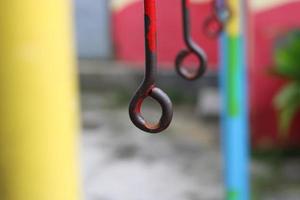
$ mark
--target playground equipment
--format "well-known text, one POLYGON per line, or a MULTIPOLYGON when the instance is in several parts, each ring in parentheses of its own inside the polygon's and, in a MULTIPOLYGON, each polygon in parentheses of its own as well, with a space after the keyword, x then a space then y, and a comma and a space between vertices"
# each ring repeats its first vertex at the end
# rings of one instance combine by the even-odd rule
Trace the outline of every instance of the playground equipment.
POLYGON ((77 85, 74 59, 75 55, 72 43, 71 34, 71 5, 69 1, 53 0, 29 0, 24 1, 14 0, 0 2, 0 28, 1 32, 0 43, 0 91, 1 95, 0 114, 0 199, 5 200, 80 200, 79 188, 77 152, 78 131, 77 85))
POLYGON ((227 1, 221 0, 213 0, 211 4, 212 9, 212 13, 211 14, 205 21, 203 25, 203 30, 205 34, 209 37, 214 38, 219 37, 224 30, 224 29, 230 18, 232 13, 231 12, 228 5, 227 1))
MULTIPOLYGON (((157 43, 156 22, 156 0, 144 0, 145 24, 145 45, 146 67, 144 80, 132 99, 129 108, 129 113, 131 121, 140 129, 146 132, 153 133, 159 133, 166 129, 171 124, 173 113, 172 103, 167 94, 166 94, 160 89, 155 86, 155 79, 157 67, 157 51, 156 47, 157 43), (157 124, 153 124, 146 122, 141 113, 141 107, 143 102, 147 97, 151 97, 161 104, 162 112, 162 116, 157 124)), ((184 38, 187 49, 181 51, 176 58, 176 69, 179 75, 188 80, 194 80, 202 76, 206 70, 207 60, 205 53, 192 39, 190 33, 189 11, 190 5, 190 0, 182 0, 182 5, 184 38), (196 55, 199 61, 199 65, 196 72, 193 73, 182 66, 183 62, 190 54, 196 55)))
POLYGON ((156 0, 144 0, 145 22, 145 47, 146 65, 145 76, 143 81, 141 85, 132 99, 129 108, 129 112, 131 120, 137 127, 144 131, 151 133, 158 133, 164 130, 168 127, 172 120, 173 112, 172 103, 167 94, 157 87, 156 88, 155 79, 157 67, 157 56, 156 47, 157 43, 156 22, 156 0), (162 115, 158 124, 151 124, 145 121, 141 113, 141 107, 143 102, 147 97, 151 97, 157 101, 161 105, 162 109, 162 115))
MULTIPOLYGON (((4 1, 0 3, 0 27, 1 31, 0 44, 0 91, 1 95, 0 114, 0 153, 1 199, 8 200, 80 200, 77 162, 76 156, 77 150, 78 117, 74 57, 71 35, 71 7, 68 1, 48 0, 42 2, 35 0, 18 1, 14 0, 8 2, 4 1)), ((228 0, 227 4, 230 8, 230 19, 221 37, 220 48, 221 61, 220 80, 222 99, 222 151, 224 156, 227 200, 249 200, 249 178, 248 165, 249 161, 247 93, 246 61, 245 42, 246 33, 243 26, 246 14, 246 2, 241 0, 228 0)), ((153 133, 157 133, 167 128, 172 118, 172 104, 168 96, 155 85, 156 65, 156 27, 155 0, 145 0, 146 70, 144 81, 133 98, 129 109, 131 119, 140 129, 153 133), (141 105, 146 97, 152 97, 162 105, 163 113, 159 123, 155 125, 148 124, 141 115, 141 105)))
POLYGON ((222 151, 225 167, 224 173, 226 182, 225 185, 227 196, 227 200, 250 200, 249 183, 249 173, 248 169, 249 159, 248 106, 247 98, 248 99, 247 77, 246 48, 246 29, 247 3, 243 0, 228 0, 227 3, 230 8, 231 16, 224 31, 226 31, 221 35, 220 48, 220 56, 221 63, 219 72, 220 82, 222 108, 221 113, 221 121, 222 151))
POLYGON ((190 23, 190 0, 182 0, 182 14, 184 39, 187 49, 181 50, 177 56, 175 62, 176 70, 179 75, 185 79, 190 80, 194 80, 200 77, 205 73, 207 66, 207 58, 205 53, 202 48, 199 47, 193 40, 191 36, 190 23), (194 54, 197 58, 199 63, 195 72, 191 72, 182 66, 184 61, 190 54, 194 54))
MULTIPOLYGON (((222 151, 225 165, 226 195, 227 200, 250 200, 249 187, 249 174, 248 169, 249 157, 248 114, 247 91, 245 30, 246 2, 242 0, 213 0, 213 14, 208 17, 203 26, 205 32, 208 37, 221 37, 220 44, 220 84, 222 100, 222 129, 221 133, 222 137, 222 151)), ((156 67, 156 41, 155 0, 145 0, 146 47, 146 73, 144 82, 132 100, 130 107, 130 115, 131 119, 136 126, 145 131, 153 133, 157 133, 167 128, 171 121, 172 117, 172 109, 171 102, 167 95, 159 89, 155 87, 154 78, 156 67), (143 100, 149 96, 155 99, 161 104, 163 112, 160 122, 156 125, 148 125, 142 117, 140 111, 143 100)), ((180 52, 176 60, 176 70, 184 79, 193 80, 203 75, 206 67, 206 60, 205 53, 192 40, 190 36, 189 17, 189 0, 182 0, 183 23, 184 31, 184 37, 188 50, 184 50, 180 52), (200 61, 200 65, 196 74, 192 74, 185 69, 181 67, 182 62, 190 53, 194 53, 200 61)))

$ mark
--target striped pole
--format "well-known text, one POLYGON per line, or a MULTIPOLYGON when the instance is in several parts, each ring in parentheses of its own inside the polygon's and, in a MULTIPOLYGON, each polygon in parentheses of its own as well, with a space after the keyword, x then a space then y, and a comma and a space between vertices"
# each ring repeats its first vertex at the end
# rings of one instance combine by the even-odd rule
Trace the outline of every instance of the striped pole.
POLYGON ((0 200, 79 200, 78 157, 78 129, 77 88, 72 35, 71 0, 12 0, 8 1, 0 1, 0 117, 0 200))
POLYGON ((231 8, 232 15, 225 32, 221 37, 220 48, 221 63, 220 76, 220 81, 222 104, 222 126, 222 146, 225 169, 224 171, 225 175, 226 195, 227 200, 250 200, 249 187, 249 171, 248 167, 249 161, 249 138, 248 115, 247 79, 246 72, 247 65, 246 58, 245 29, 244 25, 246 13, 246 0, 227 0, 230 10, 231 8))

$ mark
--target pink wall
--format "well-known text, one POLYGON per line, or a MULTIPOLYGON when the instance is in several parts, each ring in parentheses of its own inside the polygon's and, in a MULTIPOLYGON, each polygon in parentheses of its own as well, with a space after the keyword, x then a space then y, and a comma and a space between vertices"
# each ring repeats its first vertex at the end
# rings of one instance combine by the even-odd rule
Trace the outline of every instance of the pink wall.
POLYGON ((252 46, 253 50, 253 59, 251 62, 250 72, 251 116, 251 124, 253 140, 257 144, 262 146, 274 144, 286 144, 299 146, 300 142, 300 118, 294 121, 293 127, 291 133, 291 137, 286 141, 282 141, 278 136, 277 119, 276 112, 272 103, 272 100, 284 82, 283 81, 273 77, 268 73, 268 69, 273 66, 272 54, 272 50, 275 40, 290 30, 296 27, 300 28, 300 2, 295 3, 291 3, 263 12, 257 14, 253 16, 253 21, 255 25, 253 30, 254 42, 252 46))
MULTIPOLYGON (((263 12, 251 13, 250 16, 251 25, 249 28, 249 47, 248 51, 250 55, 249 66, 250 93, 251 123, 252 140, 254 145, 259 146, 272 146, 281 144, 299 146, 300 142, 300 115, 294 123, 291 134, 287 141, 282 142, 278 136, 277 120, 276 113, 272 103, 272 99, 284 82, 273 77, 268 74, 268 69, 273 65, 272 56, 272 49, 274 42, 278 37, 294 27, 300 27, 300 2, 294 2, 267 10, 263 12)), ((143 63, 144 61, 143 10, 143 5, 141 1, 130 5, 126 8, 114 14, 113 19, 115 47, 117 58, 124 61, 143 63)), ((165 1, 158 1, 158 57, 160 66, 168 69, 172 69, 174 60, 178 51, 184 47, 182 35, 180 0, 163 0, 165 1)), ((192 33, 197 43, 202 45, 208 56, 211 69, 216 70, 218 54, 218 41, 206 37, 202 32, 202 28, 203 20, 210 14, 210 4, 194 4, 191 11, 192 27, 192 33)))
MULTIPOLYGON (((142 0, 136 3, 133 3, 121 11, 114 14, 113 17, 114 29, 113 29, 117 58, 125 61, 144 62, 144 30, 143 7, 142 0)), ((165 0, 163 1, 157 1, 158 6, 158 57, 159 63, 163 63, 162 67, 171 68, 175 58, 180 49, 184 47, 182 32, 181 11, 181 1, 177 0, 165 0)), ((203 21, 209 14, 210 8, 209 4, 193 4, 191 11, 191 15, 192 35, 197 43, 202 45, 207 53, 211 65, 216 66, 217 58, 217 40, 209 39, 202 33, 202 27, 203 21)))

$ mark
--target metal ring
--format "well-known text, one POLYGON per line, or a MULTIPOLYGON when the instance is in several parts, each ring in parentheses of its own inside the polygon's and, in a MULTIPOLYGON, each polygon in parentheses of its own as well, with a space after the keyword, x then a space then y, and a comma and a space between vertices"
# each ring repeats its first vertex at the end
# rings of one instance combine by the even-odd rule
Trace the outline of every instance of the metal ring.
POLYGON ((170 124, 172 120, 173 114, 173 108, 172 103, 170 99, 167 94, 160 89, 156 87, 152 87, 147 94, 142 94, 142 93, 138 91, 131 101, 129 108, 129 112, 130 118, 134 125, 146 132, 153 133, 153 134, 161 132, 167 128, 170 124), (147 122, 142 115, 141 110, 142 105, 144 101, 147 97, 150 97, 157 101, 160 105, 162 109, 162 114, 160 119, 158 123, 156 124, 152 124, 147 122))
POLYGON ((219 36, 223 32, 224 28, 224 24, 221 22, 220 21, 216 15, 211 15, 213 16, 208 17, 204 22, 203 26, 204 32, 207 36, 211 38, 215 38, 219 36), (214 24, 215 25, 217 25, 217 28, 213 29, 214 24))
POLYGON ((199 52, 192 50, 183 50, 177 55, 175 63, 177 73, 182 77, 187 80, 194 80, 200 77, 205 73, 207 64, 206 58, 205 54, 202 54, 200 50, 199 52), (197 56, 199 63, 199 64, 196 71, 194 72, 190 72, 189 70, 182 66, 183 62, 187 57, 187 56, 191 54, 193 54, 197 56))

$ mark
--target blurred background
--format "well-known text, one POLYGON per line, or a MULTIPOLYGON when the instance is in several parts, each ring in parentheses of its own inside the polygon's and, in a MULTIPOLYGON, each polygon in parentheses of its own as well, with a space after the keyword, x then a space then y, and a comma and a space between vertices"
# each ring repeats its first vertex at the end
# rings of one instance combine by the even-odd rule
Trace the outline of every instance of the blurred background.
MULTIPOLYGON (((191 16, 192 34, 197 43, 201 45, 208 55, 209 65, 208 73, 200 80, 190 83, 177 76, 174 71, 174 59, 179 50, 184 47, 182 37, 180 1, 167 0, 158 2, 158 52, 159 68, 158 85, 166 91, 174 102, 174 120, 169 129, 163 134, 156 136, 145 134, 133 126, 128 117, 127 109, 130 98, 142 80, 144 68, 143 2, 136 0, 75 0, 76 34, 81 84, 82 120, 82 152, 85 193, 87 200, 146 200, 150 199, 165 200, 218 200, 224 198, 222 160, 220 145, 220 99, 218 75, 219 67, 219 40, 209 38, 203 33, 202 24, 211 11, 211 2, 207 0, 192 1, 191 16)), ((249 82, 249 117, 251 140, 251 194, 253 200, 296 200, 300 198, 300 159, 299 155, 300 139, 300 118, 299 113, 300 99, 299 86, 300 70, 299 66, 300 44, 300 0, 279 0, 273 1, 249 0, 247 26, 247 74, 249 82)), ((143 105, 145 115, 156 120, 159 116, 160 110, 158 105, 150 100, 143 105)))
MULTIPOLYGON (((151 135, 143 132, 133 125, 128 114, 128 106, 131 98, 143 79, 145 67, 143 0, 72 0, 77 66, 79 84, 81 129, 80 134, 80 159, 82 194, 84 200, 248 200, 247 196, 232 189, 230 180, 241 180, 243 188, 247 188, 248 167, 252 200, 300 200, 300 11, 300 0, 248 0, 244 12, 237 13, 246 16, 241 22, 243 29, 240 34, 245 43, 246 59, 243 60, 243 42, 238 43, 230 60, 237 65, 244 63, 246 76, 242 76, 237 80, 246 85, 244 90, 233 81, 233 86, 246 101, 243 106, 246 122, 229 134, 225 121, 228 116, 224 115, 224 86, 221 77, 233 75, 228 71, 221 71, 226 64, 221 60, 227 52, 221 42, 226 40, 226 36, 211 38, 204 34, 203 25, 212 12, 212 0, 191 0, 191 34, 194 39, 206 52, 208 60, 208 70, 204 77, 192 82, 184 80, 175 73, 174 63, 177 53, 185 47, 182 31, 181 0, 157 0, 158 68, 157 85, 169 95, 174 105, 174 117, 171 125, 163 134, 151 135), (248 135, 251 149, 248 162, 248 135), (230 169, 230 164, 238 164, 230 169)), ((2 102, 0 108, 0 142, 0 200, 77 200, 75 156, 74 148, 76 119, 72 70, 73 65, 68 30, 70 5, 65 1, 56 0, 46 1, 27 0, 25 4, 14 0, 14 3, 0 3, 0 93, 2 102)), ((142 106, 142 113, 150 122, 157 122, 161 113, 161 107, 149 97, 142 106)), ((185 64, 196 67, 195 59, 192 55, 185 64)), ((233 4, 247 1, 227 0, 233 4)), ((232 107, 241 106, 238 100, 232 107)))

